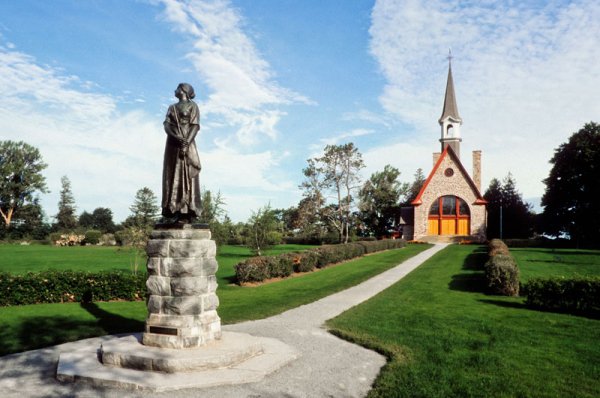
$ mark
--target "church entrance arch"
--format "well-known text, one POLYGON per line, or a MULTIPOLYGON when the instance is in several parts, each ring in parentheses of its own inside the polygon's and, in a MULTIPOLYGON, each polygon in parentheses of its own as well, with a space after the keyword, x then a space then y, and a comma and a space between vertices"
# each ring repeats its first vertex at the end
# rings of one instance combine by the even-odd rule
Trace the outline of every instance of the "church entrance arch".
POLYGON ((468 204, 462 199, 453 195, 448 195, 437 198, 431 205, 428 218, 428 235, 470 235, 470 212, 468 204))

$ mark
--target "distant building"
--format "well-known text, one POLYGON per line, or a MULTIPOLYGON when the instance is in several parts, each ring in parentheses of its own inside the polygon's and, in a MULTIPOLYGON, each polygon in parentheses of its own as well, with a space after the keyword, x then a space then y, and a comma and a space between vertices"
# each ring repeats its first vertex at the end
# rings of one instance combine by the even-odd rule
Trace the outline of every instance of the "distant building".
POLYGON ((486 239, 486 202, 481 194, 481 150, 473 151, 473 173, 471 177, 460 161, 460 145, 462 141, 460 129, 462 120, 458 112, 451 67, 451 61, 449 66, 443 111, 439 121, 441 128, 441 152, 433 153, 433 167, 422 188, 410 207, 402 209, 400 220, 404 238, 417 240, 425 238, 433 241, 438 237, 464 239, 482 241, 486 239))

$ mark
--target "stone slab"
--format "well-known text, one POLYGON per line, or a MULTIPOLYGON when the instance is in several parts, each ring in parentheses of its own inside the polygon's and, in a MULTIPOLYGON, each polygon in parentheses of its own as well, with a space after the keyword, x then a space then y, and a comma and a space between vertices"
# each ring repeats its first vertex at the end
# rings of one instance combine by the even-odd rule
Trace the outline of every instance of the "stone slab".
MULTIPOLYGON (((99 358, 99 348, 89 347, 70 352, 64 352, 60 354, 57 370, 57 380, 64 382, 79 382, 104 387, 114 387, 133 390, 145 390, 158 392, 191 388, 198 388, 249 383, 260 381, 267 375, 282 367, 299 357, 299 352, 290 346, 276 339, 252 336, 244 333, 224 332, 222 342, 230 344, 233 349, 232 355, 244 347, 253 346, 260 346, 263 350, 246 360, 222 368, 171 373, 129 369, 103 365, 99 358)), ((103 343, 103 347, 114 345, 116 347, 131 345, 134 352, 141 349, 148 349, 139 343, 139 335, 126 337, 126 341, 118 341, 123 338, 115 337, 103 343)), ((218 348, 214 348, 213 359, 217 358, 224 353, 218 353, 218 348)), ((199 352, 206 348, 194 349, 199 352)), ((175 350, 180 352, 189 350, 175 350)), ((147 350, 144 355, 149 355, 147 350)))

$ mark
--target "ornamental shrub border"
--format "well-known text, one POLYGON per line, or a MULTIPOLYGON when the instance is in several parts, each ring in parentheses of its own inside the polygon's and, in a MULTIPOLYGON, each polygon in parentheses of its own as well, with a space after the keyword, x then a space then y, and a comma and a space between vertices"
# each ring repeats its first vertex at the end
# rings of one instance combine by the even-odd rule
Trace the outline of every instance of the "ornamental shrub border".
POLYGON ((262 282, 267 279, 280 277, 284 278, 289 276, 293 273, 306 272, 327 267, 327 266, 378 251, 406 247, 406 241, 402 239, 396 240, 362 241, 344 244, 328 245, 300 252, 295 252, 274 256, 260 256, 247 259, 235 265, 235 271, 238 284, 262 282))
POLYGON ((488 252, 489 258, 485 265, 485 278, 488 291, 492 294, 510 296, 519 296, 519 270, 516 262, 511 255, 507 246, 504 242, 498 239, 493 239, 488 244, 488 252))
POLYGON ((0 306, 23 305, 29 304, 75 302, 82 302, 120 300, 127 300, 132 301, 145 299, 147 274, 135 274, 116 271, 95 273, 79 271, 44 271, 35 273, 30 272, 23 275, 16 275, 8 273, 0 273, 0 306))
POLYGON ((526 305, 535 309, 598 317, 600 316, 600 277, 595 276, 593 277, 580 277, 566 278, 562 277, 546 278, 535 278, 528 281, 523 285, 523 291, 527 296, 526 305))

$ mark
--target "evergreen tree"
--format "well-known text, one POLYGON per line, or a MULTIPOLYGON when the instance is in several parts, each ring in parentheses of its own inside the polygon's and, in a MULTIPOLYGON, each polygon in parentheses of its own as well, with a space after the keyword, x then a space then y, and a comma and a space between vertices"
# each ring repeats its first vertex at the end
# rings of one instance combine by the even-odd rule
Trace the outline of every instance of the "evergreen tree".
POLYGON ((132 214, 125 222, 126 225, 132 225, 144 228, 152 228, 159 214, 160 207, 157 204, 158 201, 156 196, 150 188, 144 187, 136 192, 134 202, 130 209, 132 214))
POLYGON ((502 183, 495 178, 491 180, 490 184, 484 195, 484 199, 488 201, 487 208, 488 213, 487 234, 488 239, 496 238, 500 237, 504 239, 517 238, 528 238, 532 236, 535 216, 531 210, 531 205, 523 200, 521 195, 516 188, 516 182, 510 172, 505 178, 502 183))
POLYGON ((56 228, 61 231, 71 231, 77 227, 77 222, 75 200, 71 188, 71 182, 67 176, 63 176, 61 179, 61 185, 60 198, 58 204, 58 214, 55 216, 56 220, 56 228))

